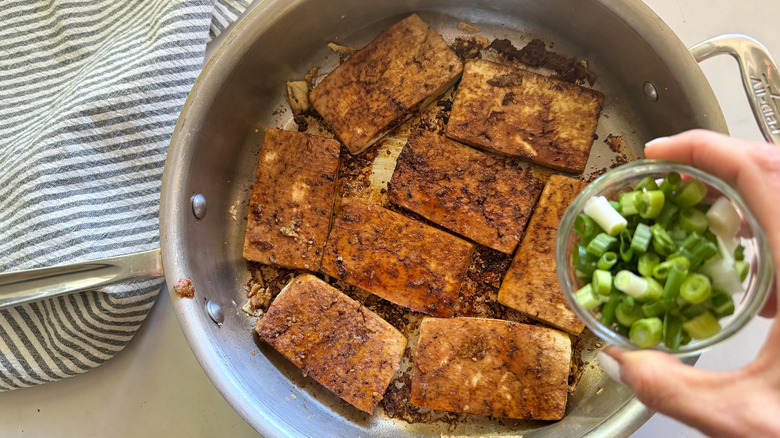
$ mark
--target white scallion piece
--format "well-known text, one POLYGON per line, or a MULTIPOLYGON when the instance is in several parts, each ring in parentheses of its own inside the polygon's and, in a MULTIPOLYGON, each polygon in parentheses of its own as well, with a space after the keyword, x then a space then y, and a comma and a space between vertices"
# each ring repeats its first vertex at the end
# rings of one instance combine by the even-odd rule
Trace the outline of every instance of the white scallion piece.
POLYGON ((639 298, 645 294, 648 288, 648 280, 633 273, 627 270, 622 270, 615 275, 614 284, 615 288, 635 298, 639 298))
POLYGON ((724 197, 719 197, 706 213, 710 229, 715 234, 720 236, 727 241, 735 237, 741 226, 741 219, 736 209, 728 198, 724 197))
POLYGON ((615 236, 627 226, 627 221, 609 202, 604 196, 591 197, 585 204, 584 209, 584 213, 593 219, 605 232, 611 236, 615 236))
POLYGON ((734 265, 734 260, 730 258, 713 258, 702 265, 698 270, 701 273, 707 275, 710 279, 713 288, 719 289, 730 294, 742 293, 744 289, 738 273, 734 265))

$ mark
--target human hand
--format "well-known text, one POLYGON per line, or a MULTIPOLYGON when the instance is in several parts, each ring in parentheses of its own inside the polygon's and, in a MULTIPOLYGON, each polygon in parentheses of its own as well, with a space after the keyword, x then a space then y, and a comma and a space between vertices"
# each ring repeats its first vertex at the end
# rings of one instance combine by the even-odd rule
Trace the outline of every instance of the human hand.
MULTIPOLYGON (((603 351, 620 365, 620 380, 633 389, 639 399, 650 408, 688 424, 711 436, 780 436, 780 378, 780 324, 776 320, 771 327, 767 341, 753 362, 738 370, 722 372, 700 370, 681 363, 670 355, 655 351, 627 351, 614 347, 609 347, 603 351)), ((780 146, 740 140, 711 132, 697 130, 650 142, 645 150, 646 158, 663 159, 686 163, 733 183, 761 225, 767 237, 778 276, 780 268, 780 146)), ((777 276, 769 301, 761 312, 763 316, 773 317, 778 313, 777 276)), ((602 362, 609 361, 600 354, 602 362)))

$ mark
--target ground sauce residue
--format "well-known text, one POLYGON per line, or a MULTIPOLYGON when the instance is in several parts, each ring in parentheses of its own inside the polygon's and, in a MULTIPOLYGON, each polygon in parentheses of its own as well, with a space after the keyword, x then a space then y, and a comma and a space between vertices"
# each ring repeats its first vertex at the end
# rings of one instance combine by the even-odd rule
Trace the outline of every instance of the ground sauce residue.
POLYGON ((194 298, 195 289, 190 278, 180 278, 174 286, 174 290, 177 295, 182 298, 194 298))

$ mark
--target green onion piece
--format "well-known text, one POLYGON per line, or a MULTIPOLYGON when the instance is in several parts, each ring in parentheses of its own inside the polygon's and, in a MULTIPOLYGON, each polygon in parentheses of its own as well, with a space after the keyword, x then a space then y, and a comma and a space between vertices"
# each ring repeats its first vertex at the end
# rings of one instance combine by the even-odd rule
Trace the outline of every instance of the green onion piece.
POLYGON ((643 193, 639 200, 639 207, 638 205, 639 214, 642 218, 649 219, 653 219, 659 216, 666 200, 663 192, 659 190, 650 190, 643 193))
POLYGON ((611 293, 607 301, 601 308, 602 319, 601 320, 602 324, 608 327, 611 327, 615 321, 615 313, 617 305, 619 304, 622 298, 622 294, 615 291, 611 293))
POLYGON ((665 284, 664 283, 662 298, 669 300, 675 299, 678 295, 682 286, 688 277, 688 270, 681 264, 672 262, 665 284))
POLYGON ((671 195, 674 190, 678 187, 681 182, 681 177, 679 173, 675 172, 670 172, 664 179, 661 184, 659 188, 664 192, 667 197, 671 195))
POLYGON ((639 257, 637 269, 640 274, 645 277, 650 277, 653 273, 653 268, 660 263, 660 257, 656 254, 652 252, 646 252, 639 257))
POLYGON ((683 329, 694 339, 706 339, 718 333, 721 329, 717 319, 709 312, 705 312, 687 321, 683 322, 683 329))
POLYGON ((652 236, 649 226, 643 223, 639 223, 636 227, 630 244, 630 248, 635 251, 642 253, 646 252, 649 246, 652 236))
POLYGON ((666 300, 662 298, 654 302, 646 303, 642 305, 642 311, 645 317, 654 317, 663 315, 666 312, 672 310, 675 306, 675 300, 666 300))
POLYGON ((734 266, 739 278, 740 282, 744 282, 748 275, 750 270, 750 266, 747 262, 741 261, 735 261, 734 266))
POLYGON ((702 201, 705 197, 707 193, 707 188, 700 180, 692 178, 682 182, 672 194, 672 202, 682 208, 692 207, 702 201))
POLYGON ((628 227, 620 232, 619 237, 619 252, 621 259, 625 262, 629 262, 633 257, 633 251, 630 247, 632 238, 628 227))
POLYGON ((682 332, 682 336, 681 345, 687 345, 689 342, 690 344, 691 339, 690 335, 684 330, 682 332))
POLYGON ((739 244, 735 249, 733 255, 734 260, 737 261, 743 261, 744 259, 744 252, 745 248, 743 245, 739 244))
POLYGON ((663 333, 663 325, 662 320, 656 317, 639 319, 633 323, 629 334, 629 338, 633 343, 642 348, 647 348, 652 347, 658 344, 662 341, 663 333))
MULTIPOLYGON (((660 225, 665 228, 669 227, 677 218, 680 211, 680 208, 670 202, 665 202, 664 206, 656 219, 655 218, 655 223, 660 225)), ((669 197, 668 193, 666 196, 669 197)))
POLYGON ((591 310, 597 307, 600 303, 593 291, 591 284, 587 284, 578 290, 575 294, 577 302, 584 308, 587 310, 591 310))
POLYGON ((639 198, 643 192, 627 192, 619 194, 619 201, 621 205, 620 213, 625 217, 636 215, 638 212, 637 207, 639 198))
POLYGON ((675 225, 676 227, 668 231, 669 236, 672 240, 676 246, 681 246, 682 244, 688 236, 688 232, 680 228, 675 225))
POLYGON ((662 256, 668 256, 674 252, 676 248, 676 246, 667 232, 660 224, 655 224, 649 227, 653 238, 652 242, 655 252, 662 256))
POLYGON ((617 324, 615 328, 615 331, 620 334, 624 336, 629 337, 628 336, 630 332, 630 327, 625 326, 621 324, 617 324))
POLYGON ((679 216, 677 223, 679 228, 689 233, 695 232, 702 235, 708 228, 708 220, 705 214, 698 210, 699 209, 689 207, 681 210, 679 216))
POLYGON ((679 349, 682 339, 682 326, 683 320, 679 316, 675 315, 667 311, 663 319, 663 342, 670 350, 675 351, 679 349))
POLYGON ((621 209, 621 205, 619 202, 610 200, 609 203, 615 210, 622 214, 621 209))
POLYGON ((703 302, 710 297, 712 289, 709 278, 704 275, 696 273, 691 273, 685 280, 680 287, 679 293, 682 298, 689 303, 696 304, 703 302))
POLYGON ((680 308, 680 313, 683 317, 687 319, 691 319, 703 313, 711 310, 712 304, 711 300, 706 300, 701 303, 697 304, 687 304, 680 308))
POLYGON ((653 267, 652 273, 652 277, 660 281, 664 281, 668 276, 670 270, 673 265, 674 264, 668 261, 665 261, 660 263, 653 267))
POLYGON ((715 317, 720 318, 733 314, 735 310, 734 302, 731 296, 725 292, 718 289, 714 289, 711 298, 711 311, 715 317))
POLYGON ((610 271, 598 269, 594 271, 591 284, 593 289, 594 293, 599 295, 608 296, 612 288, 612 275, 610 271))
POLYGON ((615 315, 618 322, 624 326, 629 327, 636 321, 644 317, 640 305, 630 296, 624 296, 623 299, 616 308, 615 315))
POLYGON ((581 238, 581 244, 586 244, 602 230, 600 228, 592 218, 584 214, 580 214, 575 218, 574 229, 581 238))
POLYGON ((680 211, 680 216, 677 222, 678 226, 689 233, 696 233, 701 234, 705 232, 709 226, 709 222, 706 215, 700 211, 692 207, 688 207, 680 211))
POLYGON ((617 254, 612 251, 606 251, 597 262, 597 268, 603 270, 610 270, 617 262, 617 254))
POLYGON ((583 209, 584 213, 592 218, 605 232, 611 236, 616 236, 620 231, 626 227, 627 221, 620 213, 613 208, 604 196, 597 196, 589 199, 585 204, 583 209))
POLYGON ((658 186, 654 178, 648 176, 645 177, 635 186, 634 191, 645 191, 658 190, 658 186))
POLYGON ((689 271, 691 267, 691 263, 690 263, 689 259, 684 256, 680 255, 671 255, 666 261, 676 265, 682 270, 683 269, 689 271))
POLYGON ((696 268, 709 259, 718 254, 718 247, 707 239, 695 232, 693 232, 683 241, 681 247, 689 254, 689 258, 692 268, 696 268))
POLYGON ((621 270, 614 278, 613 283, 616 289, 632 297, 641 302, 646 302, 658 299, 662 293, 662 289, 659 283, 651 278, 647 278, 641 277, 628 270, 621 270))
POLYGON ((616 241, 617 243, 617 238, 611 236, 602 232, 595 236, 587 246, 587 252, 592 255, 596 257, 601 257, 616 241))
POLYGON ((663 292, 663 286, 656 280, 652 277, 645 277, 648 282, 648 287, 644 295, 638 299, 643 302, 647 302, 657 300, 662 296, 663 292))
POLYGON ((583 278, 583 281, 588 281, 592 276, 593 271, 596 269, 596 258, 587 252, 587 247, 582 245, 577 245, 573 252, 572 258, 575 269, 580 277, 583 278))
POLYGON ((647 288, 647 279, 640 277, 628 270, 621 270, 616 275, 614 279, 614 284, 615 288, 624 293, 636 298, 644 294, 647 288))

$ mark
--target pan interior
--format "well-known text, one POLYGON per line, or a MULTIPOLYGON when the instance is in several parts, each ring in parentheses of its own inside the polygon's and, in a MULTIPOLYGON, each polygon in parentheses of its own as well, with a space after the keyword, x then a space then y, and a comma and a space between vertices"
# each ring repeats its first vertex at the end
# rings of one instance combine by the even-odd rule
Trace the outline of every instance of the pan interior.
MULTIPOLYGON (((456 28, 461 21, 477 27, 484 38, 509 38, 518 48, 537 36, 557 53, 585 61, 598 78, 593 87, 605 93, 605 102, 587 172, 612 164, 615 154, 603 140, 618 135, 626 156, 641 157, 642 145, 649 139, 696 127, 725 131, 725 122, 700 71, 681 43, 649 9, 637 2, 603 2, 578 0, 522 1, 452 1, 398 0, 372 3, 370 8, 358 0, 317 1, 264 1, 243 20, 217 51, 192 90, 176 129, 166 165, 161 215, 161 234, 168 284, 190 277, 196 289, 195 299, 172 298, 181 326, 200 363, 223 396, 254 427, 265 436, 321 436, 326 429, 331 436, 467 435, 579 436, 593 432, 606 435, 628 435, 650 416, 627 388, 608 379, 595 362, 587 366, 576 392, 570 397, 565 418, 555 423, 471 418, 451 428, 443 424, 410 424, 360 413, 307 377, 252 334, 254 319, 240 310, 246 299, 247 265, 241 254, 246 214, 262 138, 267 128, 295 128, 286 101, 285 82, 300 79, 314 66, 327 73, 339 63, 339 56, 326 46, 330 42, 360 48, 386 28, 415 11, 450 42, 466 33, 456 28), (208 213, 200 221, 191 214, 190 197, 199 192, 208 201, 208 213), (221 307, 225 320, 218 326, 206 313, 207 300, 221 307), (653 84, 659 95, 655 102, 645 96, 645 81, 653 84)), ((591 359, 594 352, 586 350, 584 359, 591 359)))

